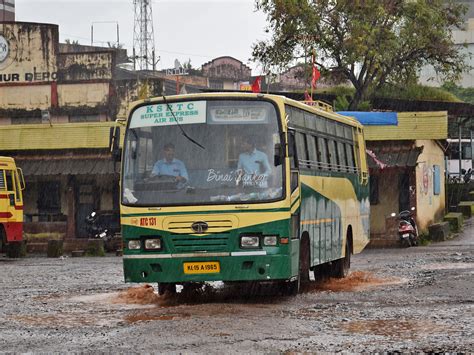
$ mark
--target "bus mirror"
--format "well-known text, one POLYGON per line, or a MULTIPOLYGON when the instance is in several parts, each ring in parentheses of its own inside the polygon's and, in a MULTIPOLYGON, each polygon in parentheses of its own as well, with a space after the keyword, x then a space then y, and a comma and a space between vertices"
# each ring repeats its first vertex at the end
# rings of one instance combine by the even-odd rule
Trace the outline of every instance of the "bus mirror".
POLYGON ((110 129, 109 142, 109 149, 111 153, 114 160, 116 161, 120 160, 120 148, 119 144, 120 140, 120 127, 111 127, 110 129))
POLYGON ((284 160, 284 151, 282 146, 280 143, 276 143, 274 147, 274 165, 277 166, 282 165, 284 160))

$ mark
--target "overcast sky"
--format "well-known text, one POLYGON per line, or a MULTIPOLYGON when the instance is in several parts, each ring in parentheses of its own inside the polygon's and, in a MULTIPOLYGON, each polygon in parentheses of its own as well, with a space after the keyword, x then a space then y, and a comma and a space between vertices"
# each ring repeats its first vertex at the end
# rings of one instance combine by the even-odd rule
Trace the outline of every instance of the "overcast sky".
MULTIPOLYGON (((198 68, 204 63, 220 56, 230 55, 249 65, 253 70, 253 75, 260 75, 260 68, 254 63, 250 62, 252 44, 269 36, 264 33, 265 15, 254 10, 254 0, 152 0, 155 41, 155 49, 161 60, 158 65, 158 69, 173 68, 175 58, 182 62, 191 59, 192 66, 198 68)), ((134 12, 133 0, 16 0, 16 21, 59 24, 60 41, 64 43, 64 39, 78 40, 80 44, 91 44, 91 25, 94 21, 94 45, 106 45, 107 41, 116 42, 116 27, 114 23, 106 24, 97 22, 111 21, 118 22, 120 42, 132 53, 134 12)))

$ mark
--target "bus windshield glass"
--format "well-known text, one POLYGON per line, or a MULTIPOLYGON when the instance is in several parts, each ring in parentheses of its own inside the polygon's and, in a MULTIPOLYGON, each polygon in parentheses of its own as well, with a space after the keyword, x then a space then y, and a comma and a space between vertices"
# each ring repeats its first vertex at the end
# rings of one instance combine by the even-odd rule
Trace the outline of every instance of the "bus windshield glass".
POLYGON ((274 105, 266 101, 248 100, 199 100, 194 101, 166 102, 141 106, 132 112, 124 144, 124 167, 122 177, 122 201, 125 205, 142 206, 158 206, 262 202, 277 200, 283 198, 283 166, 275 163, 275 149, 280 143, 280 136, 276 110, 274 105))

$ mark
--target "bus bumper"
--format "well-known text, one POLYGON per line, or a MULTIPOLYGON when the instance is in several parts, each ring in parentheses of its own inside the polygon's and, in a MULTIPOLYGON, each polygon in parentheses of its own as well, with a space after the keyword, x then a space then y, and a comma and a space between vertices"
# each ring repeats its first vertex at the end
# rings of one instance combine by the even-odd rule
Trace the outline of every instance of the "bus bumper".
POLYGON ((287 280, 296 275, 297 270, 292 270, 291 259, 289 255, 250 255, 215 257, 185 257, 153 258, 151 255, 124 255, 123 259, 125 282, 149 282, 178 283, 193 282, 216 281, 258 281, 287 280), (193 263, 193 265, 202 265, 202 263, 212 263, 214 266, 217 261, 219 271, 196 273, 185 272, 185 263, 193 263))

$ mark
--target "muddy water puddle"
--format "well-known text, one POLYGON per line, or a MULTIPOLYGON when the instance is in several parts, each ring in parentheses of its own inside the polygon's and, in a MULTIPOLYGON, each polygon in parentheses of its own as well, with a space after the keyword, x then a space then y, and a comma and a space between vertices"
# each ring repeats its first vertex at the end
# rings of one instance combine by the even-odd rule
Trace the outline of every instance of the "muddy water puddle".
POLYGON ((351 333, 355 333, 373 335, 411 339, 423 336, 433 335, 435 333, 440 333, 448 331, 446 327, 439 325, 427 320, 411 320, 389 319, 378 320, 363 320, 351 321, 342 325, 343 329, 351 333))
POLYGON ((327 280, 319 282, 312 282, 308 285, 305 285, 304 292, 332 291, 333 292, 348 292, 361 291, 373 287, 385 285, 394 285, 406 283, 408 280, 400 278, 390 277, 392 278, 384 278, 378 277, 369 272, 361 271, 354 271, 345 278, 339 279, 331 278, 327 280))
MULTIPOLYGON (((47 303, 58 304, 58 308, 54 307, 47 313, 23 316, 14 316, 10 318, 22 323, 34 326, 58 327, 103 326, 113 326, 122 322, 133 324, 140 322, 159 321, 174 321, 186 319, 191 317, 228 317, 233 314, 238 315, 246 314, 250 316, 260 312, 265 312, 279 303, 291 302, 292 298, 275 295, 247 295, 231 288, 216 288, 205 286, 191 292, 185 291, 172 295, 159 296, 153 286, 145 284, 140 286, 131 287, 123 291, 66 297, 51 296, 47 303)), ((392 278, 379 278, 368 272, 356 271, 343 279, 332 279, 322 282, 311 282, 302 292, 309 293, 326 291, 339 292, 359 291, 378 286, 403 283, 407 280, 392 278)), ((49 298, 45 296, 36 298, 37 301, 42 303, 49 298)), ((359 330, 357 323, 348 330, 355 332, 359 330)), ((359 325, 360 329, 371 329, 369 325, 365 326, 359 325)))

